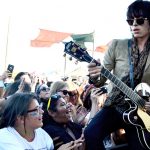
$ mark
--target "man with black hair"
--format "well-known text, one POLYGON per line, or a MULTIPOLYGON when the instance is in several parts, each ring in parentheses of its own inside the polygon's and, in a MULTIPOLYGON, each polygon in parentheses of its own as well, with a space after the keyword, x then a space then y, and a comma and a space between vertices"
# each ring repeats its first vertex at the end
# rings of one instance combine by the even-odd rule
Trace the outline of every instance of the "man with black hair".
POLYGON ((110 82, 112 88, 111 89, 103 108, 97 114, 88 125, 84 132, 87 150, 102 150, 106 148, 104 148, 103 139, 108 135, 114 131, 121 128, 125 128, 126 136, 128 141, 129 149, 133 150, 137 150, 150 149, 150 101, 149 94, 146 101, 133 91, 130 89, 135 89, 140 83, 145 82, 139 87, 144 87, 146 84, 148 88, 150 84, 150 1, 136 1, 129 5, 127 12, 127 23, 129 24, 133 39, 118 40, 120 39, 114 39, 105 54, 103 63, 104 67, 96 65, 95 63, 91 62, 88 67, 90 78, 90 82, 98 87, 103 86, 108 77, 112 82, 110 82), (126 97, 131 99, 125 100, 126 97))

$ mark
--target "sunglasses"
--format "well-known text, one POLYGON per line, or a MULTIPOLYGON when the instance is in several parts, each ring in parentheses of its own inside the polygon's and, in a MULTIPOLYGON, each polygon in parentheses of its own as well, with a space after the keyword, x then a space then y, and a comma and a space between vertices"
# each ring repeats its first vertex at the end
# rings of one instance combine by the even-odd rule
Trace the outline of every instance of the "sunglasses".
POLYGON ((137 18, 133 19, 128 19, 126 20, 129 25, 132 26, 134 22, 135 20, 136 22, 136 24, 139 25, 143 25, 145 20, 149 20, 146 18, 137 18))
POLYGON ((50 90, 51 89, 47 87, 43 87, 39 90, 45 92, 50 90))
POLYGON ((61 92, 65 95, 67 95, 68 93, 69 97, 72 93, 70 91, 66 90, 61 90, 58 92, 61 92))
POLYGON ((41 103, 39 106, 38 106, 34 109, 29 110, 26 112, 32 116, 39 116, 43 106, 41 103))

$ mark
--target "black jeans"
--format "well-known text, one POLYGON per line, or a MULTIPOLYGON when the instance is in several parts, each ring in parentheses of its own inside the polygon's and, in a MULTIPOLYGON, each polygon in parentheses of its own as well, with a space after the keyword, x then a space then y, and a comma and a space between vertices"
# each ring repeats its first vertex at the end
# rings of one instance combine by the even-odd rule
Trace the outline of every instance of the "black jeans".
POLYGON ((125 129, 128 142, 130 149, 131 150, 144 150, 139 141, 136 129, 133 125, 126 124, 123 120, 121 114, 117 112, 114 108, 107 107, 100 110, 88 125, 85 129, 84 132, 86 147, 87 150, 103 150, 105 149, 103 143, 104 138, 108 135, 114 131, 115 131, 118 129, 123 128, 125 129))

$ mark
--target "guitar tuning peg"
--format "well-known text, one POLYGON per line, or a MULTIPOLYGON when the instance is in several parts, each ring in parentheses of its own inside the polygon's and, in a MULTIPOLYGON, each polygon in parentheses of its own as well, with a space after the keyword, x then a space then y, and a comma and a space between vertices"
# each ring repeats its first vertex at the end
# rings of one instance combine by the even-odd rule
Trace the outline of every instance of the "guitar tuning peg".
POLYGON ((65 54, 64 52, 63 57, 66 57, 66 53, 65 54))
POLYGON ((72 57, 69 57, 69 60, 72 61, 72 57))

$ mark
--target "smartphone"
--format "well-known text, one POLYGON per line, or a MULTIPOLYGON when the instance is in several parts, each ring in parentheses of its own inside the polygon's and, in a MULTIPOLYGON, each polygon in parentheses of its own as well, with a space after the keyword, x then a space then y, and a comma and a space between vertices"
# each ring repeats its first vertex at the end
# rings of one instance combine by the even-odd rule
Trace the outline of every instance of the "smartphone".
POLYGON ((14 69, 14 65, 10 64, 9 64, 7 68, 7 69, 9 72, 8 78, 9 77, 11 77, 14 69))
POLYGON ((11 73, 12 73, 14 69, 14 65, 9 64, 7 68, 7 70, 11 73))
POLYGON ((101 86, 103 87, 100 87, 100 91, 98 91, 103 93, 101 94, 104 94, 108 92, 107 88, 105 86, 101 86))

